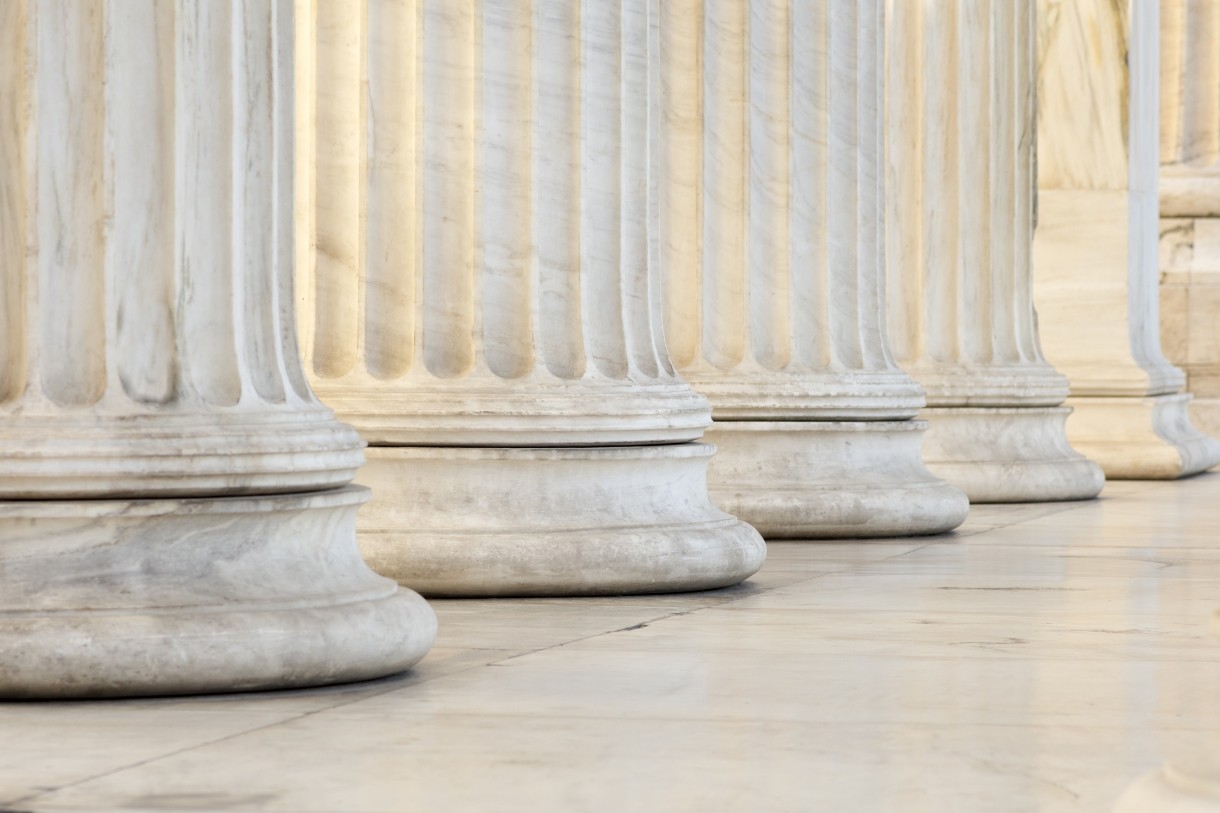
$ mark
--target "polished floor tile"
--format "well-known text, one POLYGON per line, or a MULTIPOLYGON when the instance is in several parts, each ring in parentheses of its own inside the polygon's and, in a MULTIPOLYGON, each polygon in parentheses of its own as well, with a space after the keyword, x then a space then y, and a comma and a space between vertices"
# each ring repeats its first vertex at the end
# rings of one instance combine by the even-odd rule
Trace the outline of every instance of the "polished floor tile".
POLYGON ((1099 501, 1066 504, 976 507, 962 530, 939 538, 772 543, 765 570, 744 586, 701 594, 614 599, 436 602, 442 628, 437 647, 415 671, 382 681, 322 690, 122 702, 0 704, 0 808, 16 811, 299 811, 306 813, 396 813, 400 811, 1105 811, 1135 777, 1220 731, 1220 644, 1211 616, 1220 605, 1220 475, 1171 483, 1110 483, 1099 501))

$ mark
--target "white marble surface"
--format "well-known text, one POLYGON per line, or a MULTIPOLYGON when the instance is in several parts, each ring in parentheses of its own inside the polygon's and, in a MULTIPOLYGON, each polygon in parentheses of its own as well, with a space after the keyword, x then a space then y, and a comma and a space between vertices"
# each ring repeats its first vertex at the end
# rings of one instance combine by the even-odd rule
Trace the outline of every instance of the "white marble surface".
POLYGON ((947 531, 962 522, 964 495, 928 472, 918 456, 923 424, 911 420, 925 401, 920 386, 893 361, 884 330, 885 205, 882 80, 884 4, 881 0, 837 0, 803 3, 698 0, 660 4, 655 257, 664 283, 666 338, 679 372, 710 400, 716 424, 708 436, 719 448, 710 470, 716 503, 773 538, 898 535, 947 531))
POLYGON ((0 697, 83 697, 251 690, 327 684, 399 673, 423 656, 435 637, 435 617, 421 597, 368 570, 355 547, 355 514, 368 492, 348 485, 363 460, 361 438, 312 395, 301 363, 295 325, 293 189, 294 4, 291 0, 97 0, 0 3, 0 697))
POLYGON ((569 449, 405 447, 371 447, 358 481, 373 490, 373 499, 357 518, 361 552, 374 569, 430 596, 570 596, 703 590, 735 584, 756 572, 767 555, 757 530, 720 510, 710 501, 706 469, 715 449, 706 443, 569 449))
POLYGON ((755 571, 765 555, 761 539, 751 527, 724 514, 709 501, 704 478, 707 448, 693 445, 711 422, 710 406, 676 372, 665 345, 660 284, 650 245, 650 58, 659 10, 655 3, 500 3, 367 0, 329 0, 313 4, 296 29, 303 61, 297 127, 303 185, 298 200, 300 313, 309 378, 321 397, 368 440, 373 466, 364 476, 378 493, 361 525, 364 548, 383 572, 438 595, 588 594, 698 589, 734 583, 755 571))
POLYGON ((741 587, 712 593, 611 599, 438 601, 439 645, 409 676, 363 685, 259 695, 113 702, 0 704, 0 805, 33 813, 178 810, 385 813, 423 809, 533 811, 902 810, 1072 813, 1109 810, 1136 779, 1220 731, 1220 644, 1209 628, 1220 584, 1220 475, 1207 475, 1179 482, 1110 482, 1097 502, 974 506, 971 519, 951 537, 873 542, 774 543, 765 569, 741 587))
POLYGON ((0 501, 0 698, 159 695, 292 687, 364 680, 404 671, 425 654, 436 636, 435 616, 421 597, 370 571, 358 554, 355 537, 357 509, 367 500, 368 491, 352 486, 316 493, 243 497, 129 501, 0 501))
POLYGON ((1069 394, 1068 381, 1043 358, 1033 301, 1031 251, 1034 226, 1035 3, 912 3, 899 0, 887 5, 887 282, 888 326, 896 359, 925 387, 929 407, 920 414, 931 424, 922 452, 931 471, 964 491, 972 502, 1084 499, 1096 496, 1102 485, 1101 469, 1071 449, 1066 437, 1062 404, 1069 394))
POLYGON ((53 0, 45 3, 4 2, 0 10, 0 402, 0 499, 190 496, 307 491, 348 483, 361 461, 360 438, 312 396, 302 369, 292 315, 292 98, 291 3, 186 2, 53 0))
POLYGON ((303 164, 298 227, 310 236, 298 241, 300 313, 307 370, 320 397, 375 445, 565 446, 695 441, 710 421, 707 402, 675 374, 660 327, 660 283, 648 264, 648 48, 657 10, 644 3, 574 5, 566 0, 539 0, 535 4, 366 0, 325 0, 299 19, 298 36, 304 67, 298 87, 298 160, 303 164))

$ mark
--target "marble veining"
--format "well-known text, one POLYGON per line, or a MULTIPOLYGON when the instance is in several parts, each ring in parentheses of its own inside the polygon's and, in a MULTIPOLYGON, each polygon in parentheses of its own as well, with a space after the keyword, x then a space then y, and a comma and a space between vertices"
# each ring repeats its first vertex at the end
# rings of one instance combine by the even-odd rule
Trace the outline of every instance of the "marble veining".
POLYGON ((349 481, 360 460, 359 439, 312 396, 300 364, 293 317, 292 120, 291 2, 210 3, 13 1, 0 10, 0 96, 6 108, 0 119, 0 460, 0 498, 275 492, 336 486, 349 481))
POLYGON ((650 32, 657 12, 646 3, 476 3, 471 0, 338 0, 315 5, 312 30, 299 32, 314 62, 297 91, 303 100, 299 137, 308 221, 314 239, 301 242, 300 282, 306 363, 318 393, 375 444, 550 445, 694 440, 708 422, 707 404, 678 378, 669 358, 660 321, 660 289, 649 267, 648 105, 650 32))
POLYGON ((1068 423, 1069 438, 1081 452, 1100 463, 1109 477, 1184 476, 1220 463, 1220 444, 1191 426, 1181 395, 1186 376, 1166 359, 1161 345, 1158 285, 1158 147, 1161 69, 1159 4, 1100 0, 1041 0, 1039 7, 1038 226, 1035 235, 1035 294, 1044 349, 1049 360, 1070 379, 1073 413, 1068 423), (1080 318, 1086 290, 1091 318, 1080 318))

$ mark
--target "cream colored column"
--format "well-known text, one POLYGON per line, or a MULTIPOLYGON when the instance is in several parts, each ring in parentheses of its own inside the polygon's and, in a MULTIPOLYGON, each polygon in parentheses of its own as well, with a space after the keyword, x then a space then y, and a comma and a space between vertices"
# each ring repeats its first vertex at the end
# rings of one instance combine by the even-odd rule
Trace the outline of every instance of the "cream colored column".
POLYGON ((662 69, 659 147, 659 259, 664 272, 667 338, 678 369, 712 402, 716 422, 708 437, 719 447, 710 474, 715 500, 771 537, 792 538, 926 534, 946 531, 962 523, 968 506, 963 494, 927 472, 919 454, 925 423, 912 420, 924 401, 919 386, 893 363, 883 328, 884 216, 881 133, 883 10, 880 0, 791 3, 772 0, 688 0, 662 3, 661 36, 662 69))
POLYGON ((1166 356, 1185 371, 1188 391, 1193 394, 1189 412, 1195 424, 1210 435, 1220 435, 1220 336, 1214 328, 1220 313, 1220 2, 1216 0, 1162 0, 1161 61, 1161 157, 1160 194, 1161 234, 1161 334, 1166 356))
POLYGON ((311 215, 314 238, 302 284, 307 363, 317 391, 372 444, 362 481, 374 487, 374 501, 361 517, 362 549, 375 568, 427 593, 442 595, 549 595, 693 590, 734 584, 758 570, 765 552, 757 532, 711 505, 704 478, 713 447, 695 443, 710 421, 707 402, 678 377, 669 361, 660 322, 660 285, 648 257, 648 93, 655 38, 655 3, 557 0, 329 0, 315 5, 311 95, 315 113, 300 119, 313 142, 311 215))
POLYGON ((1104 480, 1100 468, 1071 449, 1066 436, 1068 381, 1045 361, 1040 347, 1032 297, 1031 243, 1033 238, 1034 184, 1033 166, 1035 6, 1019 0, 916 3, 888 0, 888 293, 890 338, 897 359, 926 389, 928 401, 924 458, 931 470, 962 489, 975 503, 1085 499, 1098 495, 1104 480))
POLYGON ((1108 477, 1169 479, 1202 471, 1220 462, 1220 444, 1196 430, 1189 420, 1183 373, 1164 359, 1159 334, 1157 275, 1158 77, 1159 3, 1149 0, 1115 3, 1108 0, 1039 0, 1038 226, 1035 237, 1035 294, 1043 346, 1050 361, 1070 379, 1074 412, 1067 424, 1071 445, 1100 464, 1108 477))
POLYGON ((423 656, 435 636, 435 617, 419 597, 374 574, 361 562, 355 543, 355 514, 368 492, 347 485, 361 461, 360 439, 312 397, 298 357, 292 306, 293 220, 292 3, 285 0, 6 0, 0 4, 0 629, 0 697, 46 697, 184 693, 312 685, 375 677, 400 671, 423 656))

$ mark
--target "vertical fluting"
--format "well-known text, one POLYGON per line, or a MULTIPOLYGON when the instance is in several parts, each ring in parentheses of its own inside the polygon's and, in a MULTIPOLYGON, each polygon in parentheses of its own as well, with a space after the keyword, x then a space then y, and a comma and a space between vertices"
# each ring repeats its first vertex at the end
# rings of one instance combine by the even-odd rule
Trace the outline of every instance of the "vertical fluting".
POLYGON ((319 167, 308 195, 314 211, 300 222, 317 233, 300 275, 311 372, 321 395, 376 443, 565 444, 616 438, 635 440, 691 439, 706 420, 706 405, 672 372, 659 323, 660 292, 651 266, 649 90, 653 68, 650 45, 660 9, 653 3, 554 0, 334 0, 299 52, 318 54, 311 99, 318 113, 298 126, 317 129, 303 138, 319 167))
POLYGON ((29 145, 32 121, 32 95, 24 80, 29 52, 27 40, 27 8, 24 2, 0 3, 0 85, 5 91, 0 97, 0 158, 6 168, 0 172, 0 403, 12 401, 26 385, 29 353, 25 304, 29 295, 25 273, 27 233, 33 215, 31 211, 29 145))
POLYGON ((1029 246, 1032 240, 1033 8, 1030 4, 986 0, 918 5, 889 0, 888 162, 891 186, 888 245, 889 321, 898 360, 926 386, 930 405, 1058 403, 1066 396, 1066 383, 1044 362, 1037 340, 1031 296, 1032 275, 1029 246))
POLYGON ((0 13, 0 231, 0 497, 272 491, 332 485, 349 478, 359 458, 354 436, 312 398, 297 355, 293 303, 292 5, 291 0, 171 3, 151 0, 13 0, 0 13), (63 442, 39 447, 53 423, 63 442), (293 427, 289 438, 268 426, 293 427))
POLYGON ((1215 0, 1161 0, 1161 51, 1160 70, 1161 82, 1160 159, 1162 164, 1192 163, 1210 165, 1220 159, 1220 50, 1215 46, 1220 40, 1220 3, 1215 0))
POLYGON ((882 306, 885 235, 881 137, 883 5, 878 2, 791 3, 762 0, 745 3, 708 0, 669 8, 661 35, 674 46, 662 51, 660 137, 666 160, 659 168, 659 260, 667 287, 666 326, 680 371, 709 397, 720 418, 773 417, 775 413, 829 416, 878 411, 910 415, 921 401, 915 384, 895 367, 886 345, 882 306))

